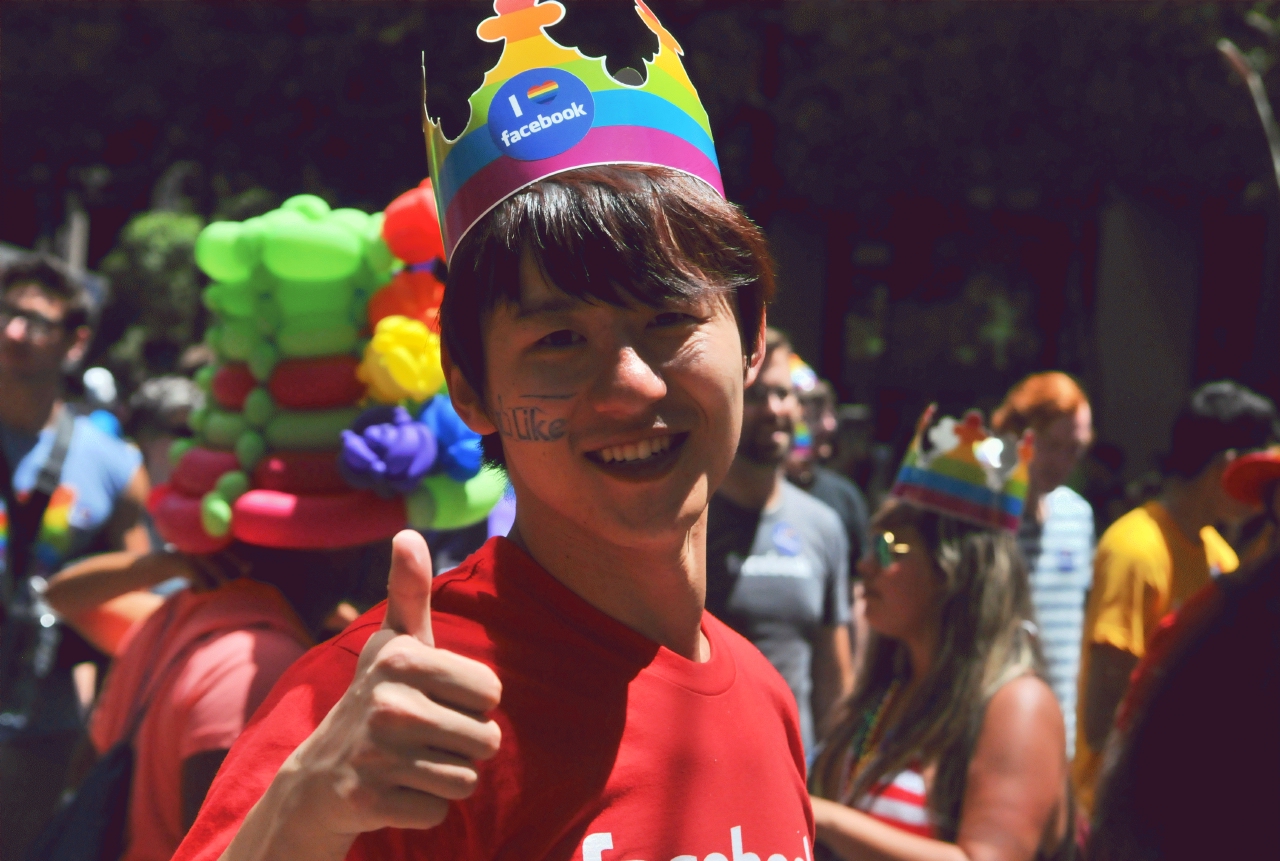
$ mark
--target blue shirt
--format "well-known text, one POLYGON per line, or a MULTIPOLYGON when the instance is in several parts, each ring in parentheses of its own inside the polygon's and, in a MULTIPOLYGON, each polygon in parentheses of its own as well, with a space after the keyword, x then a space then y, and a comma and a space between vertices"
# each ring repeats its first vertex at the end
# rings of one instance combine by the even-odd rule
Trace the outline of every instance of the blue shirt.
POLYGON ((1074 753, 1077 690, 1086 592, 1091 582, 1095 539, 1093 512, 1088 502, 1070 488, 1061 486, 1044 497, 1046 516, 1043 524, 1037 524, 1031 516, 1023 520, 1017 540, 1028 565, 1032 599, 1051 684, 1061 706, 1066 727, 1068 758, 1074 753))
MULTIPOLYGON (((137 448, 107 434, 86 417, 76 417, 59 487, 52 494, 32 556, 33 573, 47 577, 89 550, 110 517, 118 500, 143 460, 137 448)), ((31 490, 52 448, 55 431, 49 427, 36 434, 14 431, 0 424, 0 440, 10 466, 14 468, 13 489, 20 498, 31 490)), ((0 553, 4 549, 8 533, 8 516, 0 499, 0 553)))

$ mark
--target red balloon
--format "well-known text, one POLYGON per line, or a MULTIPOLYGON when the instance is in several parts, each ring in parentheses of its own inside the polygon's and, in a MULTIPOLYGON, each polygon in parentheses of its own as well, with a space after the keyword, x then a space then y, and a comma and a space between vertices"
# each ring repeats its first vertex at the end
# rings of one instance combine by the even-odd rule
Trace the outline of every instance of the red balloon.
POLYGON ((211 393, 219 405, 228 410, 237 412, 243 409, 244 402, 247 396, 258 384, 246 364, 235 363, 222 366, 211 380, 211 393))
POLYGON ((208 535, 204 530, 201 513, 201 496, 187 496, 168 485, 160 485, 153 490, 148 501, 148 508, 160 534, 166 541, 174 545, 182 552, 196 554, 210 554, 227 546, 233 540, 230 534, 220 538, 208 535))
POLYGON ((421 321, 434 331, 439 331, 438 320, 439 310, 445 287, 431 272, 402 270, 384 287, 372 296, 368 304, 369 326, 374 327, 386 316, 398 315, 421 321))
POLYGON ((329 494, 349 492, 353 489, 343 478, 338 467, 339 451, 277 451, 259 461, 253 473, 253 486, 259 488, 297 494, 329 494))
POLYGON ((217 451, 199 447, 193 447, 184 454, 171 474, 170 482, 175 490, 188 496, 200 497, 214 489, 217 480, 225 473, 241 468, 236 455, 230 451, 217 451))
POLYGON ((444 257, 443 239, 431 182, 428 177, 418 187, 400 195, 386 207, 382 231, 382 237, 394 255, 409 264, 430 262, 435 259, 444 257))
POLYGON ((266 386, 276 404, 283 408, 295 410, 315 410, 336 408, 356 404, 365 394, 365 386, 356 376, 359 361, 351 355, 333 355, 313 358, 285 360, 277 364, 266 386))
POLYGON ((355 546, 391 537, 406 525, 407 517, 403 497, 382 498, 369 491, 352 491, 341 494, 319 495, 297 495, 256 488, 242 495, 233 506, 232 533, 237 539, 260 546, 302 549, 331 549, 355 546))

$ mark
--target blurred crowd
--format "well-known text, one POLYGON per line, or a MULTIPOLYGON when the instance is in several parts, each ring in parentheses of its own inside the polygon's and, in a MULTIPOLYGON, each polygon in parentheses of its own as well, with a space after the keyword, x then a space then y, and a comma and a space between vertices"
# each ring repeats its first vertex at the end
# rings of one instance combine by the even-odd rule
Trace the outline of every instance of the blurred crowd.
MULTIPOLYGON (((1211 382, 1193 391, 1172 425, 1160 475, 1123 483, 1123 452, 1095 442, 1090 401, 1078 381, 1056 370, 1034 374, 1013 387, 990 418, 991 438, 1035 440, 1016 531, 982 530, 904 504, 893 493, 896 459, 872 438, 868 408, 838 404, 834 388, 801 359, 783 333, 769 329, 761 373, 746 390, 738 454, 708 513, 706 607, 753 643, 782 676, 796 701, 821 854, 892 857, 900 835, 1020 841, 1038 857, 1156 858, 1232 857, 1230 846, 1255 846, 1272 824, 1271 794, 1254 792, 1248 774, 1277 744, 1277 521, 1280 491, 1280 437, 1272 401, 1232 381, 1211 382), (846 815, 860 809, 890 831, 869 831, 846 815)), ((132 756, 133 780, 113 837, 127 858, 169 858, 190 827, 227 752, 275 681, 310 648, 384 597, 390 542, 338 550, 282 550, 242 544, 206 557, 168 550, 146 514, 149 493, 171 479, 171 450, 206 394, 188 375, 159 376, 122 398, 107 370, 88 369, 74 398, 65 385, 91 340, 95 308, 59 261, 37 255, 0 274, 0 467, 4 484, 3 626, 0 630, 0 861, 38 856, 63 794, 106 758, 132 756)), ((488 530, 428 536, 440 574, 481 546, 488 530)))

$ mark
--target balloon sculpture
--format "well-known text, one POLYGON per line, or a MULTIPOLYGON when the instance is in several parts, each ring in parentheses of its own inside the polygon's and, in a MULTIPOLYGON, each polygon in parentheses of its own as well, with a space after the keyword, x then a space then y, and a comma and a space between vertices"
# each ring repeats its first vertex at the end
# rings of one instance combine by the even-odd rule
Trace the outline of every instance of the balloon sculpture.
POLYGON ((438 314, 444 288, 438 276, 444 252, 429 179, 374 216, 355 209, 335 209, 313 195, 294 196, 278 209, 243 222, 214 222, 204 229, 195 246, 197 264, 213 280, 202 297, 214 317, 205 337, 219 361, 196 378, 210 395, 210 406, 191 415, 195 438, 174 447, 175 468, 170 482, 155 489, 150 506, 162 536, 185 552, 211 552, 236 539, 264 546, 319 549, 354 545, 389 536, 406 524, 419 529, 451 529, 482 521, 502 497, 507 483, 498 471, 481 468, 479 438, 456 416, 444 387, 439 351, 438 314))

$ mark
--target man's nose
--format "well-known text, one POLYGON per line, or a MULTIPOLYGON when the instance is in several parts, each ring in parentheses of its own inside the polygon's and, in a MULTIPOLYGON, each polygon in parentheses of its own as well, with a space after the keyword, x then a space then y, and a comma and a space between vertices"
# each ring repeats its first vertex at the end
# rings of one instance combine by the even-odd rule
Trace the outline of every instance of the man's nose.
POLYGON ((666 395, 667 389, 665 381, 655 368, 630 345, 619 347, 598 386, 597 409, 606 414, 627 415, 646 409, 666 395))

